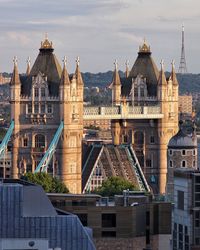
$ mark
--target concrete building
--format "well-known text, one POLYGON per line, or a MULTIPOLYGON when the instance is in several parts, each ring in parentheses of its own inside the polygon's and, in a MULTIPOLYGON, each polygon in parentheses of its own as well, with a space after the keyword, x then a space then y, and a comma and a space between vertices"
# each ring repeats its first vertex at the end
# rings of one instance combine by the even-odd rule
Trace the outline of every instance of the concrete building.
POLYGON ((198 164, 197 163, 198 158, 197 143, 197 138, 196 133, 194 127, 189 126, 184 126, 184 125, 183 121, 180 121, 180 125, 179 132, 174 136, 170 139, 168 146, 168 150, 167 154, 168 160, 167 184, 167 194, 169 199, 173 200, 174 184, 174 171, 178 168, 186 168, 197 169, 198 164))
POLYGON ((165 202, 155 202, 151 201, 151 197, 146 196, 143 192, 133 193, 128 195, 128 191, 122 196, 117 196, 112 200, 96 195, 89 194, 85 195, 55 194, 48 194, 48 196, 54 206, 60 209, 77 214, 84 226, 88 226, 93 229, 93 235, 96 248, 98 250, 104 249, 109 250, 115 249, 126 250, 128 249, 135 250, 149 249, 154 250, 170 250, 171 226, 171 203, 165 202))
POLYGON ((86 250, 93 250, 95 249, 89 229, 84 228, 77 216, 58 210, 54 208, 41 187, 20 180, 4 179, 0 184, 0 206, 1 210, 0 215, 0 249, 18 250, 39 249, 37 250, 58 249, 66 250, 70 249, 75 250, 79 249, 86 250))
POLYGON ((185 250, 189 250, 200 249, 200 172, 197 170, 185 168, 177 169, 174 174, 174 204, 172 221, 173 233, 172 232, 173 238, 173 250, 177 250, 180 249, 185 250))

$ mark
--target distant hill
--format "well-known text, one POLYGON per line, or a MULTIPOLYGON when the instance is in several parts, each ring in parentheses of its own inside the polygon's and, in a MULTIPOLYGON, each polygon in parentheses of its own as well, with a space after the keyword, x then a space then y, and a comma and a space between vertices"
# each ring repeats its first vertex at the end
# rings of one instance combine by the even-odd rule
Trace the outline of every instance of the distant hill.
MULTIPOLYGON (((180 85, 179 90, 180 94, 192 93, 196 93, 199 92, 200 94, 200 74, 186 74, 182 75, 177 73, 177 77, 180 85)), ((98 73, 89 73, 91 72, 82 73, 83 79, 86 87, 90 87, 94 86, 98 87, 103 88, 107 87, 112 81, 113 72, 111 71, 106 71, 108 72, 98 73)), ((10 77, 11 75, 12 74, 6 73, 2 74, 6 77, 10 77)), ((124 72, 120 71, 119 72, 120 76, 124 78, 124 72)), ((0 86, 0 90, 2 90, 2 88, 6 89, 9 87, 3 86, 5 87, 0 86)), ((166 72, 166 76, 169 76, 169 72, 166 72)))

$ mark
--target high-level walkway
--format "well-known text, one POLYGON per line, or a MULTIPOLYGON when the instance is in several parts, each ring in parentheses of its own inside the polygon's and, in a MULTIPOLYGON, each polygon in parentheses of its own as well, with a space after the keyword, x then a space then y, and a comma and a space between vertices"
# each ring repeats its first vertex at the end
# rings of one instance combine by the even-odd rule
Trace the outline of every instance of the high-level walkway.
POLYGON ((149 106, 130 106, 126 104, 123 104, 119 106, 97 107, 84 107, 84 111, 83 118, 84 120, 107 119, 162 119, 165 115, 161 113, 161 109, 159 105, 149 106))

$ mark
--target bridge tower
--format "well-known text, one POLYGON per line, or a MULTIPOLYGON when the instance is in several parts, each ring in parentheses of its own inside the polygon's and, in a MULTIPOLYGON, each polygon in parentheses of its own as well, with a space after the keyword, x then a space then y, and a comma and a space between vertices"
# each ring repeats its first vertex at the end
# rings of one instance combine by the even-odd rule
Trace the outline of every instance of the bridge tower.
POLYGON ((19 74, 18 72, 17 59, 15 56, 13 61, 14 63, 14 67, 12 76, 10 84, 10 96, 11 112, 11 120, 14 120, 14 129, 12 139, 13 143, 12 152, 12 177, 16 179, 17 178, 19 177, 18 172, 18 162, 19 164, 18 157, 19 142, 20 132, 20 123, 19 119, 20 111, 20 102, 21 84, 19 74))
POLYGON ((64 58, 64 64, 61 78, 60 89, 60 118, 64 123, 63 135, 61 139, 61 174, 61 180, 68 186, 69 190, 73 193, 81 193, 81 183, 82 161, 82 148, 83 126, 83 82, 79 66, 79 58, 77 58, 76 63, 76 70, 70 82, 66 66, 66 58, 64 58))
POLYGON ((48 150, 50 145, 55 146, 54 136, 62 121, 64 125, 64 129, 60 138, 54 154, 49 159, 48 169, 46 165, 45 168, 49 173, 60 178, 66 185, 69 189, 71 193, 81 193, 81 178, 83 121, 83 82, 79 66, 79 57, 76 63, 76 70, 72 78, 69 79, 66 66, 66 58, 64 61, 64 65, 62 69, 54 53, 54 49, 52 44, 47 37, 41 44, 38 55, 31 69, 29 58, 27 62, 27 70, 25 75, 19 75, 17 65, 17 61, 15 57, 13 74, 10 86, 11 94, 11 119, 14 119, 14 132, 12 142, 12 178, 18 178, 26 172, 34 172, 48 150))

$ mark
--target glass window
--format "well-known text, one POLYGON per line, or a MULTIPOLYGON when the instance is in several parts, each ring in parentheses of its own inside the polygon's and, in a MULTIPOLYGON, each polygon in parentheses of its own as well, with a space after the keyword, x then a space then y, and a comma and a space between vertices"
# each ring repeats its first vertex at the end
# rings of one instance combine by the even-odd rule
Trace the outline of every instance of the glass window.
POLYGON ((196 161, 193 161, 193 167, 196 167, 196 161))
POLYGON ((39 106, 40 105, 36 104, 34 106, 34 113, 39 113, 39 106))
POLYGON ((116 227, 116 214, 112 214, 113 213, 109 214, 102 214, 102 227, 116 227))
POLYGON ((173 153, 173 151, 171 150, 169 150, 169 155, 172 155, 173 153))
POLYGON ((50 104, 48 104, 47 111, 48 113, 52 113, 52 105, 50 104))
POLYGON ((180 166, 185 167, 186 167, 186 161, 184 159, 181 164, 183 164, 180 166))
POLYGON ((45 97, 45 88, 41 88, 41 96, 44 97, 45 97))
POLYGON ((152 164, 151 159, 146 159, 146 167, 152 167, 152 164))
POLYGON ((195 156, 196 155, 196 151, 194 149, 193 151, 193 155, 195 156))
MULTIPOLYGON (((177 193, 178 197, 178 202, 177 206, 178 204, 178 209, 183 210, 184 210, 184 192, 183 191, 179 191, 178 189, 177 193)), ((180 228, 179 226, 179 230, 180 232, 180 228)))
POLYGON ((182 155, 186 155, 186 150, 182 150, 182 155))
POLYGON ((45 104, 41 104, 41 113, 45 113, 45 104))
POLYGON ((150 142, 151 144, 155 143, 155 139, 153 135, 151 135, 150 138, 150 142))
POLYGON ((40 89, 36 88, 34 90, 34 96, 37 97, 39 96, 39 90, 40 89))
POLYGON ((44 148, 45 146, 45 136, 41 134, 37 134, 35 137, 35 148, 44 148))
POLYGON ((169 162, 169 167, 173 168, 173 161, 171 159, 169 162))
POLYGON ((30 104, 32 103, 28 104, 28 113, 32 113, 32 104, 30 104))
POLYGON ((23 147, 27 147, 28 145, 28 138, 24 138, 23 141, 23 147))

